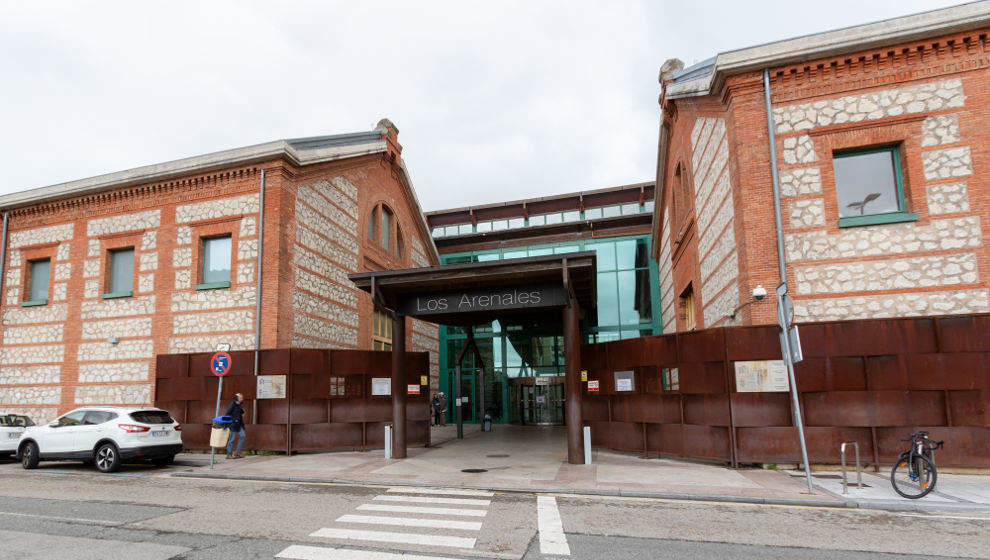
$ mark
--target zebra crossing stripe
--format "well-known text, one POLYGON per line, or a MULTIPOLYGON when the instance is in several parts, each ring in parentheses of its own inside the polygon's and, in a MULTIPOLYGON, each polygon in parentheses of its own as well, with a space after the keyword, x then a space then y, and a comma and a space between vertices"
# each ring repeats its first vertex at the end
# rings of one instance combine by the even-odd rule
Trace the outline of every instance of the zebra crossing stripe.
POLYGON ((312 533, 309 537, 345 540, 372 541, 458 548, 471 548, 475 546, 476 539, 472 538, 410 533, 400 533, 380 531, 331 528, 323 528, 312 533))
POLYGON ((466 489, 450 489, 434 488, 412 487, 395 487, 387 489, 389 493, 422 494, 431 494, 438 495, 459 496, 494 497, 494 492, 466 489))
POLYGON ((540 542, 540 554, 563 555, 570 555, 570 550, 562 526, 562 522, 555 498, 550 496, 537 496, 538 527, 540 542))
POLYGON ((407 527, 435 528, 476 531, 481 530, 482 522, 477 522, 437 519, 413 518, 407 517, 371 516, 347 514, 340 517, 335 521, 339 523, 354 523, 380 525, 389 525, 407 527))
POLYGON ((417 496, 408 496, 388 495, 376 495, 373 499, 377 501, 389 501, 419 503, 427 503, 453 505, 478 506, 489 506, 492 500, 457 498, 423 497, 417 496))
POLYGON ((296 560, 458 560, 448 557, 429 556, 401 553, 394 553, 379 551, 374 551, 298 545, 291 545, 276 555, 275 559, 296 560))
POLYGON ((486 510, 472 509, 446 508, 419 506, 413 506, 386 504, 363 504, 357 507, 358 510, 384 512, 407 513, 452 516, 479 517, 484 517, 488 514, 486 510))

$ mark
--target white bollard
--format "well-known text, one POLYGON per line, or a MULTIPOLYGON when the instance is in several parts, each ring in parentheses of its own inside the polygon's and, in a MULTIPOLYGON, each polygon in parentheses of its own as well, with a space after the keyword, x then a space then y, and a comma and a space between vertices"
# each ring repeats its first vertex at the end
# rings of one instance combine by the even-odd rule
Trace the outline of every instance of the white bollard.
POLYGON ((392 459, 392 425, 385 425, 385 438, 384 451, 386 460, 392 459))
POLYGON ((585 426, 583 429, 584 453, 584 464, 588 465, 592 464, 591 437, 591 432, 589 426, 585 426))

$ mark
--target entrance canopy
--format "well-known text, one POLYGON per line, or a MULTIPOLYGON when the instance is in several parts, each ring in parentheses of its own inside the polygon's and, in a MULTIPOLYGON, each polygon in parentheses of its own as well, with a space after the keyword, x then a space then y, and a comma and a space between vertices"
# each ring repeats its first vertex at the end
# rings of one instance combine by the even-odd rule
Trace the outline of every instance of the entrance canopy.
POLYGON ((566 308, 570 295, 584 313, 584 320, 592 325, 597 324, 596 257, 593 251, 473 263, 452 264, 425 268, 379 271, 351 274, 350 278, 358 288, 370 293, 376 302, 403 315, 418 317, 437 324, 465 326, 487 323, 497 319, 537 320, 550 318, 556 322, 559 316, 553 314, 547 315, 548 310, 566 308))

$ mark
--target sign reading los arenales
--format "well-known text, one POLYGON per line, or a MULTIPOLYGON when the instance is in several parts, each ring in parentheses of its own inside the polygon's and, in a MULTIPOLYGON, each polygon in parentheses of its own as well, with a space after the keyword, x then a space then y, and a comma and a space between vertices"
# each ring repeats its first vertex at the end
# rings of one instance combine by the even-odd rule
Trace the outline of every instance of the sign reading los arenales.
POLYGON ((410 297, 404 300, 400 306, 403 313, 410 315, 461 313, 484 311, 552 307, 566 305, 562 286, 548 285, 523 286, 493 289, 427 294, 410 297))

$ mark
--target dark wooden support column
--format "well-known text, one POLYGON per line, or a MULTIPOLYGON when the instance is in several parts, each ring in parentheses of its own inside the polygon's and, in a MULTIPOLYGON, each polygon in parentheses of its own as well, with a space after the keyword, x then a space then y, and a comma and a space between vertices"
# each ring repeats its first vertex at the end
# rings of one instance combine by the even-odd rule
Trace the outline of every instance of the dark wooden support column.
POLYGON ((565 395, 568 449, 568 463, 573 464, 584 464, 583 449, 582 390, 581 381, 579 307, 577 301, 571 297, 568 306, 563 309, 563 331, 565 346, 565 395))
POLYGON ((393 430, 392 457, 398 459, 406 458, 407 454, 406 443, 406 396, 407 388, 406 384, 405 357, 406 339, 405 332, 405 316, 396 312, 392 317, 392 368, 391 387, 393 411, 393 430))

